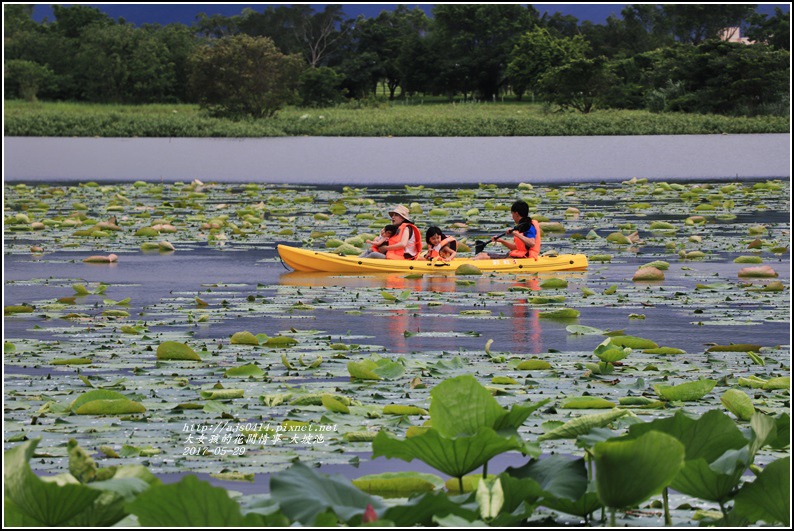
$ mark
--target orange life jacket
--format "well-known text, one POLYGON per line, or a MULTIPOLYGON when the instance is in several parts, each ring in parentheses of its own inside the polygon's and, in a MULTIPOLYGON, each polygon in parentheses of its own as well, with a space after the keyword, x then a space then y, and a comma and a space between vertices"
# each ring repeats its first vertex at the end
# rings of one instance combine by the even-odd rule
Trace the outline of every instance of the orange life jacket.
POLYGON ((515 250, 510 251, 509 256, 519 258, 524 258, 528 257, 536 260, 539 256, 541 241, 541 232, 538 221, 533 219, 531 223, 535 230, 536 234, 534 240, 534 245, 528 249, 523 241, 519 237, 514 237, 514 242, 516 246, 515 250))
POLYGON ((406 251, 411 251, 412 246, 415 253, 407 259, 416 259, 420 253, 422 248, 421 235, 417 227, 410 223, 404 222, 399 227, 399 229, 396 234, 389 238, 388 243, 389 246, 395 245, 401 243, 404 230, 409 229, 413 231, 413 243, 410 243, 410 238, 408 247, 392 250, 388 250, 386 253, 386 259, 406 259, 405 254, 406 251))
MULTIPOLYGON (((439 245, 439 248, 433 247, 429 246, 426 255, 426 259, 432 259, 440 256, 440 250, 444 247, 439 245)), ((457 241, 453 239, 444 245, 447 246, 452 250, 457 251, 457 241)))

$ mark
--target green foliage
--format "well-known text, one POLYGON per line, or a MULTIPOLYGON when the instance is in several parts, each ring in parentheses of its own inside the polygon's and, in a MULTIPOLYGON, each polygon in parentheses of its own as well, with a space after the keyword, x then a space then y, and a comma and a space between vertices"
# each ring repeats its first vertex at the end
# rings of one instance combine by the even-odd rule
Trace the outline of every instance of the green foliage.
POLYGON ((598 495, 602 502, 609 507, 618 508, 634 506, 668 486, 684 464, 684 446, 672 436, 656 431, 651 431, 633 440, 627 441, 607 441, 596 444, 593 450, 597 472, 598 495))
POLYGON ((551 69, 565 65, 575 59, 584 59, 586 54, 589 50, 589 45, 582 35, 577 35, 572 38, 553 35, 548 29, 538 26, 521 36, 510 54, 510 62, 506 73, 519 99, 526 90, 538 91, 540 78, 551 69))
POLYGON ((395 457, 407 461, 417 458, 433 467, 462 481, 463 476, 485 463, 495 456, 510 450, 528 450, 516 430, 534 410, 541 406, 544 402, 526 406, 515 406, 509 411, 502 408, 490 394, 469 374, 444 381, 433 389, 430 409, 431 427, 420 434, 403 440, 394 438, 382 430, 373 442, 373 456, 395 457))
POLYGON ((606 58, 602 57, 592 59, 574 59, 563 65, 549 70, 539 79, 539 91, 549 102, 558 105, 563 108, 572 108, 586 115, 602 104, 607 93, 616 82, 616 77, 606 67, 606 58))
POLYGON ((347 480, 339 476, 330 476, 321 474, 298 462, 289 469, 270 478, 271 497, 278 502, 281 512, 292 520, 308 525, 315 524, 317 518, 325 512, 330 510, 343 522, 349 522, 363 513, 369 504, 378 513, 382 513, 385 508, 381 502, 358 489, 347 480))
POLYGON ((270 38, 239 35, 220 39, 215 43, 197 48, 190 60, 191 67, 190 86, 200 106, 214 116, 263 118, 272 116, 285 105, 294 101, 299 76, 303 68, 302 60, 297 56, 288 56, 281 53, 270 38))
POLYGON ((321 67, 317 68, 308 68, 300 75, 298 92, 301 100, 301 105, 307 107, 324 107, 334 105, 343 101, 344 97, 341 85, 345 77, 329 67, 321 67))
POLYGON ((270 120, 252 120, 237 121, 204 116, 195 105, 153 105, 141 106, 97 105, 66 103, 42 103, 30 104, 16 100, 5 102, 5 134, 9 136, 140 137, 229 137, 328 136, 557 136, 687 134, 740 134, 789 132, 788 118, 779 117, 733 118, 715 115, 655 114, 645 111, 596 110, 587 115, 564 113, 545 114, 541 105, 528 105, 518 109, 512 104, 453 105, 449 104, 417 105, 397 105, 393 107, 361 109, 340 107, 317 109, 301 120, 307 113, 306 109, 285 108, 270 120))
POLYGON ((6 94, 5 98, 17 96, 28 102, 35 102, 40 91, 55 82, 54 72, 48 66, 39 64, 33 61, 13 59, 5 62, 4 67, 4 77, 6 94))

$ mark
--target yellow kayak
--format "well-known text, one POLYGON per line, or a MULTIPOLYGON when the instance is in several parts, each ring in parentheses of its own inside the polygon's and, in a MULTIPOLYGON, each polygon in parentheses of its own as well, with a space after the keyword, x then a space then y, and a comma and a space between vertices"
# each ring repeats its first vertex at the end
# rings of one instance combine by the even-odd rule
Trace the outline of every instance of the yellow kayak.
POLYGON ((297 271, 312 272, 357 273, 392 273, 396 272, 411 273, 423 273, 454 272, 460 265, 471 264, 484 272, 496 272, 525 273, 567 271, 582 271, 588 268, 587 256, 580 254, 564 254, 556 256, 542 256, 537 259, 526 258, 522 259, 511 258, 478 260, 467 258, 455 258, 451 262, 420 260, 395 260, 364 258, 305 249, 278 244, 278 252, 281 258, 288 266, 297 271))

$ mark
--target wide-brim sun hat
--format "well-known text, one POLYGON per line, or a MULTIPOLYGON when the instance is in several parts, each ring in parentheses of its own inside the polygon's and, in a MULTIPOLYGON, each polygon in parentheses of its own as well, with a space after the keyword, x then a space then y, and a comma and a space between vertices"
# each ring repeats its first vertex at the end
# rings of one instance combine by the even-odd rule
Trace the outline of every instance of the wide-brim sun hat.
POLYGON ((396 213, 409 223, 413 223, 410 218, 410 213, 407 207, 400 205, 396 205, 391 208, 388 212, 389 216, 396 213))

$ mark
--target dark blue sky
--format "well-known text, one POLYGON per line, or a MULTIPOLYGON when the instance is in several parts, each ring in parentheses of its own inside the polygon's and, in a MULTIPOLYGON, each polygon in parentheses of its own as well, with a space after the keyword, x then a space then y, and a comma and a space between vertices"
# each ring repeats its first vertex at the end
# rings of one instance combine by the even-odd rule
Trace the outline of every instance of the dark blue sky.
MULTIPOLYGON (((208 15, 219 14, 226 16, 238 15, 246 7, 261 11, 267 4, 239 4, 207 3, 205 4, 85 4, 99 9, 114 19, 123 18, 128 22, 138 25, 149 23, 166 24, 176 22, 191 26, 195 21, 197 14, 203 12, 208 15)), ((550 14, 557 12, 567 15, 572 15, 581 21, 588 20, 594 23, 604 23, 607 17, 612 14, 619 16, 621 11, 626 4, 616 4, 533 4, 540 13, 548 12, 550 14)), ((369 18, 376 17, 383 9, 392 9, 398 4, 344 4, 347 15, 352 19, 361 14, 369 18)), ((40 22, 45 18, 53 20, 51 4, 38 4, 34 10, 34 19, 40 22)), ((758 4, 760 13, 773 14, 775 6, 781 7, 785 13, 790 10, 790 3, 783 4, 758 4)), ((409 8, 422 7, 429 14, 434 4, 406 4, 409 8)), ((311 4, 315 11, 321 11, 327 4, 311 4)))

